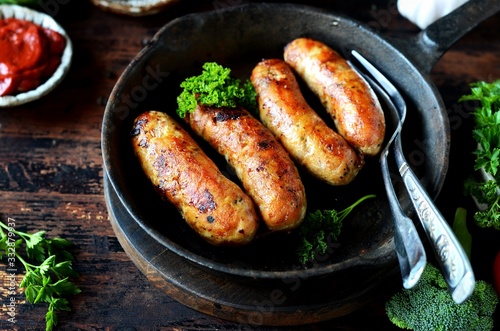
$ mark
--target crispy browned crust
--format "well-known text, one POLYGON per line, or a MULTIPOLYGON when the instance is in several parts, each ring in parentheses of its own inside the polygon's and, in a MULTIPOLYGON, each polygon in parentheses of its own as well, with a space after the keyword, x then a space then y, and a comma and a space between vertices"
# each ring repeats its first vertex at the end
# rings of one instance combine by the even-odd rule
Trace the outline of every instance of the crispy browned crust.
POLYGON ((192 228, 206 240, 214 245, 237 244, 246 244, 252 240, 258 227, 258 217, 251 199, 242 191, 240 187, 225 177, 186 131, 164 112, 150 111, 140 115, 134 122, 132 133, 133 148, 147 176, 160 194, 174 205, 180 212, 188 224, 192 228))
POLYGON ((362 166, 362 160, 343 138, 327 125, 308 104, 301 93, 299 86, 291 69, 285 62, 279 59, 268 59, 257 64, 252 73, 251 80, 257 92, 260 115, 261 120, 273 133, 294 159, 316 177, 332 185, 345 185, 353 180, 362 166))
POLYGON ((364 154, 372 156, 379 153, 385 136, 385 122, 384 115, 378 100, 370 86, 350 65, 345 59, 327 45, 315 40, 304 38, 298 38, 286 46, 284 53, 285 61, 299 74, 309 87, 319 98, 333 119, 338 131, 355 149, 364 154))
POLYGON ((194 131, 209 142, 219 153, 223 155, 234 170, 241 182, 246 192, 254 201, 267 227, 273 231, 293 229, 301 223, 305 215, 306 209, 306 201, 305 190, 297 169, 287 153, 267 128, 247 111, 241 108, 233 109, 224 109, 206 107, 198 105, 197 109, 186 116, 186 120, 194 131))

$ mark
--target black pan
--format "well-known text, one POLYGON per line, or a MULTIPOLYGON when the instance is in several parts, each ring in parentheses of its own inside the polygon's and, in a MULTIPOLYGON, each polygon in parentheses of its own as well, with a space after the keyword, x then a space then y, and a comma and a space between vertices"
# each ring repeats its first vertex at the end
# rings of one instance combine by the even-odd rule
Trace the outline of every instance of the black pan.
MULTIPOLYGON (((238 249, 215 248, 205 243, 188 228, 176 210, 158 197, 143 174, 132 153, 129 134, 134 118, 143 111, 154 109, 164 111, 175 116, 176 102, 180 82, 188 76, 199 73, 202 64, 207 61, 216 61, 233 69, 233 73, 241 78, 248 78, 253 66, 263 58, 282 57, 283 46, 295 38, 304 36, 321 40, 346 56, 351 49, 356 49, 381 70, 404 93, 409 109, 403 139, 409 161, 432 197, 437 197, 447 172, 450 143, 450 131, 446 111, 439 93, 429 77, 431 69, 445 51, 474 26, 500 9, 499 0, 472 0, 452 14, 438 21, 410 40, 388 39, 355 20, 331 12, 307 6, 291 4, 249 4, 206 13, 189 15, 173 20, 162 28, 153 39, 130 64, 118 81, 109 99, 104 116, 102 131, 102 149, 105 173, 124 210, 155 240, 164 245, 167 249, 208 270, 233 276, 255 279, 270 279, 327 277, 338 272, 367 268, 375 273, 396 269, 397 261, 393 244, 392 220, 387 204, 377 159, 368 160, 366 165, 354 182, 344 187, 332 187, 318 182, 301 171, 307 191, 310 211, 317 209, 343 209, 364 194, 376 193, 377 197, 364 203, 347 223, 334 250, 311 265, 301 266, 292 254, 296 239, 293 235, 266 235, 264 231, 251 245, 238 249)), ((214 153, 204 142, 199 143, 231 179, 237 179, 222 158, 214 153)), ((400 187, 401 199, 405 211, 412 213, 410 202, 400 187)), ((359 286, 363 286, 364 275, 352 278, 359 286)), ((320 109, 318 102, 305 92, 312 105, 320 109)))

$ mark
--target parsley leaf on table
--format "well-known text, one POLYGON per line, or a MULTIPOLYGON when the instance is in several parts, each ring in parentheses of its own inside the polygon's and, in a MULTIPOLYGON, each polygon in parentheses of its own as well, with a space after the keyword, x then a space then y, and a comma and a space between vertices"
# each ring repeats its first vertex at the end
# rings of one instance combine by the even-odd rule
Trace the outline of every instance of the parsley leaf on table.
POLYGON ((79 288, 68 279, 79 275, 72 268, 73 255, 66 250, 72 244, 67 240, 60 238, 49 239, 45 237, 45 231, 41 231, 31 234, 19 231, 0 222, 0 258, 4 256, 11 256, 12 252, 15 251, 15 258, 22 263, 26 272, 19 286, 24 289, 25 296, 27 301, 34 304, 44 302, 48 304, 48 309, 46 315, 46 331, 52 330, 57 323, 56 311, 70 311, 68 300, 63 297, 74 295, 81 292, 79 288), (20 254, 22 242, 26 243, 24 249, 27 255, 27 259, 20 254), (21 239, 13 240, 14 235, 21 239))

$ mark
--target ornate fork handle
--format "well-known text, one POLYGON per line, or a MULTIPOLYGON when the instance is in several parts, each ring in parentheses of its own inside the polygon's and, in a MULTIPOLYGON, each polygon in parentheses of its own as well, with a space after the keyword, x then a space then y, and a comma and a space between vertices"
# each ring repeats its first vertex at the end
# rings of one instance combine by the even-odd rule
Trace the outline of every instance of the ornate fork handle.
POLYGON ((422 224, 424 230, 433 246, 437 261, 440 265, 442 273, 449 287, 452 297, 455 302, 460 303, 469 297, 474 289, 475 279, 473 271, 468 258, 444 217, 442 215, 436 207, 434 203, 416 176, 407 163, 403 160, 397 147, 398 140, 395 147, 396 161, 402 178, 415 209, 422 224))
POLYGON ((394 220, 394 239, 396 251, 399 263, 404 287, 408 289, 413 287, 418 282, 427 262, 427 259, 424 247, 412 220, 405 215, 400 205, 391 180, 387 162, 388 145, 382 152, 380 159, 381 168, 389 204, 394 220))

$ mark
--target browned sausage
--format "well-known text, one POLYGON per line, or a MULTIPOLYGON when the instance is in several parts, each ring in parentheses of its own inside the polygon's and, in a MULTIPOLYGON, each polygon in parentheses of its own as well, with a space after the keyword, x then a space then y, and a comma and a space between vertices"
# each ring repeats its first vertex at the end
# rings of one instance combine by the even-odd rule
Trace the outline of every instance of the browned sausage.
POLYGON ((291 68, 281 59, 269 59, 261 62, 253 69, 251 80, 257 92, 260 116, 261 120, 273 133, 297 162, 302 165, 318 178, 332 185, 344 185, 352 181, 362 166, 362 160, 343 138, 327 125, 307 103, 302 94, 291 68))
POLYGON ((297 169, 287 153, 267 128, 247 111, 242 108, 212 108, 199 105, 194 111, 186 115, 186 120, 194 131, 209 142, 217 151, 225 157, 229 164, 233 167, 247 194, 252 198, 261 214, 262 219, 270 230, 275 231, 293 229, 301 223, 305 215, 306 207, 306 201, 305 190, 297 169))
POLYGON ((352 68, 348 62, 332 49, 320 42, 305 38, 299 38, 287 45, 284 52, 285 61, 299 74, 309 87, 319 98, 333 119, 338 131, 355 149, 366 155, 376 155, 380 150, 385 136, 385 124, 384 115, 378 100, 371 88, 361 76, 352 68))
POLYGON ((192 228, 207 241, 215 245, 232 244, 246 244, 253 239, 258 227, 258 217, 252 201, 242 190, 239 186, 225 177, 213 162, 200 148, 190 135, 165 113, 154 111, 150 111, 142 114, 135 120, 132 132, 133 148, 147 176, 160 194, 171 202, 180 212, 187 223, 192 228))

